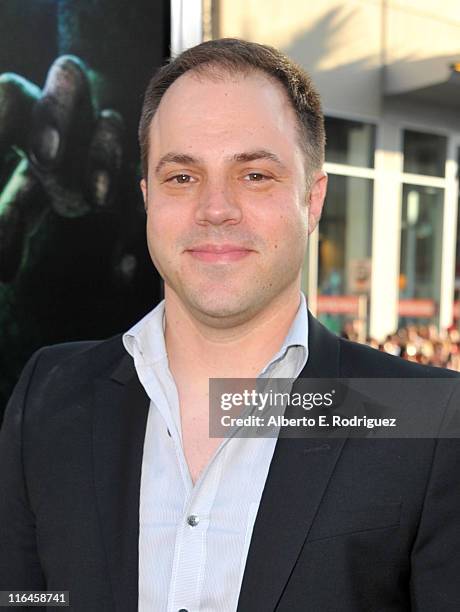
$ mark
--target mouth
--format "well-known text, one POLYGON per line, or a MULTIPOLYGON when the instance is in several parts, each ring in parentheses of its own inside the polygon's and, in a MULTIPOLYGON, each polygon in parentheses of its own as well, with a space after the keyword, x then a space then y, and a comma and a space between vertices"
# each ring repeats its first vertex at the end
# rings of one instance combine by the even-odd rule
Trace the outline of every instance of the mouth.
POLYGON ((185 251, 195 259, 205 262, 214 263, 227 263, 241 260, 253 253, 255 251, 239 245, 225 244, 218 245, 204 244, 192 248, 185 251))

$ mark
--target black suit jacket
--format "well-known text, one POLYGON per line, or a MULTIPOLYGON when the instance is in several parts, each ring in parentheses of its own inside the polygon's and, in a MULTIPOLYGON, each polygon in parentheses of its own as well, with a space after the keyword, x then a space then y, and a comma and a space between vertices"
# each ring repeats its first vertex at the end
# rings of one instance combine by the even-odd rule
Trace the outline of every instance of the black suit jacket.
MULTIPOLYGON (((398 611, 439 612, 460 610, 460 445, 458 439, 278 439, 253 532, 237 612, 394 612, 398 611)), ((40 350, 28 363, 7 408, 0 439, 0 590, 70 590, 71 609, 80 612, 135 612, 138 599, 138 574, 139 498, 142 455, 149 401, 118 335, 108 341, 58 345, 40 350)), ((309 360, 300 377, 402 377, 453 376, 448 371, 416 366, 332 335, 309 315, 309 360)))

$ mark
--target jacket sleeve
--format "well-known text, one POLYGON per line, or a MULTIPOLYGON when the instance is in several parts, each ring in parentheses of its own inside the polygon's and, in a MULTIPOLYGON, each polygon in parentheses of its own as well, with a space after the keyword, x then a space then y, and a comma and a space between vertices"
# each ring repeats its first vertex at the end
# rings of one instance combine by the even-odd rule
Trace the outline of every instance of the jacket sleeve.
POLYGON ((437 441, 433 458, 432 466, 417 536, 413 545, 411 564, 411 609, 418 612, 452 612, 460 609, 460 438, 444 438, 437 441))
MULTIPOLYGON (((32 356, 24 369, 7 406, 0 434, 0 590, 46 590, 46 585, 37 550, 35 518, 28 501, 27 487, 24 477, 22 458, 22 433, 24 413, 27 400, 28 390, 42 350, 32 356)), ((30 608, 36 610, 42 608, 30 608)))

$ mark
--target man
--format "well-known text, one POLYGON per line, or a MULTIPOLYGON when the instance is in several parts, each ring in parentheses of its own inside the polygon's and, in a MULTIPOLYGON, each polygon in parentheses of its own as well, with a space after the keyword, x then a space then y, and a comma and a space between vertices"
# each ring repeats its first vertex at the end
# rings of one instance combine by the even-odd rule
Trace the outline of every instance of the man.
POLYGON ((125 334, 100 342, 57 345, 38 352, 27 365, 7 409, 1 441, 1 589, 70 590, 71 610, 237 612, 457 610, 460 604, 459 574, 460 504, 457 439, 363 439, 217 438, 209 437, 209 378, 380 377, 429 377, 433 372, 331 335, 309 314, 300 291, 300 275, 308 236, 318 223, 326 191, 323 119, 318 96, 306 74, 273 48, 225 38, 202 44, 185 52, 157 74, 147 89, 140 127, 148 242, 152 260, 165 281, 165 300, 125 334))

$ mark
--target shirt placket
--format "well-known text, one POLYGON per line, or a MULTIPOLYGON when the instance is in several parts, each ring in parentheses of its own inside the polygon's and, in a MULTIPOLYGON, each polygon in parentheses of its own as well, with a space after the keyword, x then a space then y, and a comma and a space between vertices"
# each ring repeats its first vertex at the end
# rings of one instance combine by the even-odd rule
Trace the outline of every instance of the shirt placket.
MULTIPOLYGON (((168 602, 168 612, 177 612, 182 609, 191 612, 199 612, 201 595, 207 559, 207 539, 210 522, 211 512, 218 489, 221 477, 224 456, 220 447, 194 486, 190 486, 184 508, 182 519, 177 531, 172 572, 168 602)), ((185 456, 180 445, 178 456, 179 461, 183 462, 187 470, 185 456)))
POLYGON ((157 378, 163 382, 168 402, 158 402, 158 408, 166 423, 173 447, 176 460, 182 479, 185 493, 182 517, 177 527, 170 585, 168 596, 167 612, 199 612, 201 595, 207 559, 207 538, 212 507, 218 490, 224 459, 223 450, 226 441, 220 446, 194 485, 193 484, 183 449, 180 422, 179 400, 175 383, 165 363, 156 363, 155 368, 157 378))

